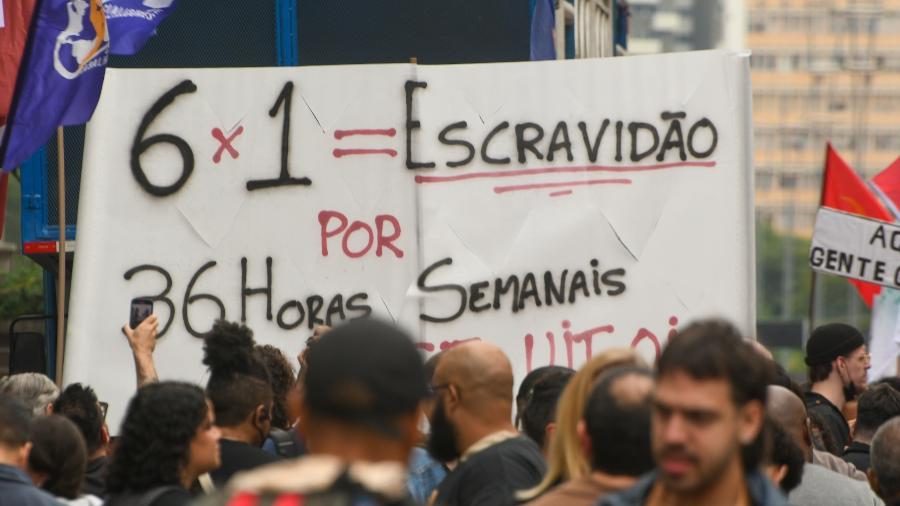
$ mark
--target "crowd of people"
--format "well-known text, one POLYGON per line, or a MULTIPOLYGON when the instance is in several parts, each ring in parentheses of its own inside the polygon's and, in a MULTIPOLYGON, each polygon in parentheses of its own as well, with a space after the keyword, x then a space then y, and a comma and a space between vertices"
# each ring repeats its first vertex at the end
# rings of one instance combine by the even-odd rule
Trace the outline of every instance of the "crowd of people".
POLYGON ((153 359, 158 321, 153 315, 135 328, 123 327, 134 356, 138 387, 118 428, 106 424, 106 406, 89 385, 73 383, 60 390, 48 377, 33 372, 0 378, 0 505, 158 506, 369 505, 503 506, 516 504, 626 506, 636 505, 757 506, 900 505, 900 379, 895 377, 867 383, 869 360, 862 334, 850 325, 828 324, 813 330, 806 345, 807 384, 797 384, 761 345, 744 338, 733 325, 718 319, 692 322, 670 338, 654 365, 630 349, 612 348, 596 354, 577 370, 555 366, 537 368, 516 384, 511 363, 500 348, 483 341, 466 342, 424 359, 409 335, 392 324, 367 317, 316 330, 297 360, 299 371, 277 347, 258 345, 245 325, 220 320, 204 338, 205 386, 158 379, 153 359))

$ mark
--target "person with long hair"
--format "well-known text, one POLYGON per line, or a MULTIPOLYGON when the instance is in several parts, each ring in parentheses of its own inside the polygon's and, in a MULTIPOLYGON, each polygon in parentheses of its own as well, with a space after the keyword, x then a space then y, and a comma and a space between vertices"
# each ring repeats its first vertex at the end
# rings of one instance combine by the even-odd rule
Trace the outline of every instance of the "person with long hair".
POLYGON ((595 382, 602 373, 614 367, 624 365, 648 367, 646 363, 634 350, 626 348, 612 348, 595 355, 578 370, 565 387, 558 401, 556 413, 556 428, 549 443, 549 449, 547 455, 547 471, 540 483, 533 488, 520 492, 516 497, 521 501, 529 501, 534 499, 563 482, 584 477, 591 473, 591 464, 581 450, 582 446, 578 436, 577 427, 583 415, 595 382))
POLYGON ((108 466, 107 491, 110 495, 105 504, 109 506, 124 506, 141 503, 150 506, 183 506, 193 500, 189 490, 198 477, 217 468, 220 464, 219 443, 221 433, 215 425, 213 408, 201 388, 187 383, 167 381, 149 384, 140 389, 129 403, 119 434, 117 446, 108 466))
POLYGON ((305 449, 296 426, 299 416, 301 394, 298 380, 285 354, 279 349, 271 345, 256 345, 254 350, 263 361, 270 374, 273 400, 271 427, 268 436, 262 446, 263 450, 276 457, 289 458, 296 458, 303 454, 305 449))

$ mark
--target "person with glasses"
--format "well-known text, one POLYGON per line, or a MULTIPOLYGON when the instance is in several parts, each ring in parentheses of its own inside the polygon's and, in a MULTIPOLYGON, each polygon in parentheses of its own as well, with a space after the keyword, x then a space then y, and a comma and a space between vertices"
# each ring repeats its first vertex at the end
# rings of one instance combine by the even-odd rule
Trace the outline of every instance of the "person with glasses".
POLYGON ((866 349, 864 336, 854 327, 839 322, 818 327, 812 333, 807 343, 805 361, 809 369, 810 390, 805 393, 805 402, 810 413, 818 415, 825 420, 824 429, 836 443, 839 457, 850 442, 851 429, 843 414, 843 410, 847 402, 852 400, 867 387, 867 372, 871 365, 866 349))
POLYGON ((101 497, 106 496, 105 477, 108 460, 110 436, 106 421, 106 403, 99 402, 95 392, 91 387, 76 382, 67 386, 53 405, 53 413, 64 416, 74 423, 84 438, 86 444, 87 458, 84 481, 81 488, 81 493, 101 497))

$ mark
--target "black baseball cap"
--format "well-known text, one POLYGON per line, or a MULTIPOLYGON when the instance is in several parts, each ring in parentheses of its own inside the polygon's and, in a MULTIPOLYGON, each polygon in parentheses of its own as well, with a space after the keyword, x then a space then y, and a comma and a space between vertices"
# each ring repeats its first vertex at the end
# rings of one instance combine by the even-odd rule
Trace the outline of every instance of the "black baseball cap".
POLYGON ((374 318, 361 318, 336 326, 311 347, 307 358, 308 370, 305 377, 306 403, 311 411, 339 419, 364 423, 391 435, 397 435, 389 422, 396 416, 413 412, 427 394, 426 375, 423 361, 411 337, 397 326, 374 318))
POLYGON ((833 323, 817 327, 812 333, 807 343, 805 362, 809 366, 829 363, 838 357, 845 355, 865 345, 865 339, 861 332, 853 326, 840 323, 833 323))

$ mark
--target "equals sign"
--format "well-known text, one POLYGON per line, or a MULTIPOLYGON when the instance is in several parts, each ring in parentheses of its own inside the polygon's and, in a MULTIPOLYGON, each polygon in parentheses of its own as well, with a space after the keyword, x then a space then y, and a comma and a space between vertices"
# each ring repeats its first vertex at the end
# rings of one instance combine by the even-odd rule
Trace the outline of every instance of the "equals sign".
MULTIPOLYGON (((389 129, 365 129, 343 130, 335 130, 334 134, 335 140, 341 140, 346 137, 355 136, 379 136, 394 137, 397 129, 391 128, 389 129)), ((341 158, 346 156, 361 155, 386 155, 393 157, 397 157, 397 151, 389 148, 373 149, 343 149, 337 148, 332 151, 335 158, 341 158)))

